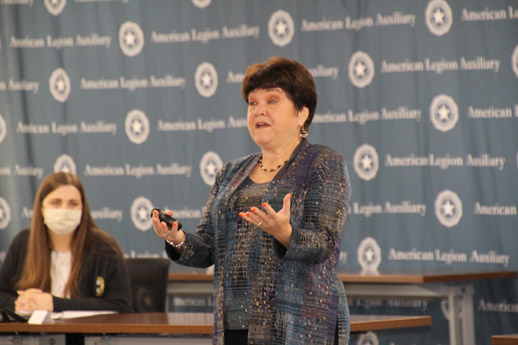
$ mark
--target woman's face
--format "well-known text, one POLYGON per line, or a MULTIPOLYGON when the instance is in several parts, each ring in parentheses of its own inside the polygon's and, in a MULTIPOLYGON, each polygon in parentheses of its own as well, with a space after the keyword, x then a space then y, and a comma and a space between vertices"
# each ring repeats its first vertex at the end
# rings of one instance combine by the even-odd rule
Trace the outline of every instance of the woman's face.
POLYGON ((256 89, 249 93, 248 98, 248 128, 251 136, 255 143, 262 148, 282 148, 300 140, 300 130, 307 118, 309 111, 305 106, 301 111, 297 111, 294 104, 281 88, 270 88, 268 89, 256 89))
POLYGON ((80 191, 76 187, 72 185, 62 185, 57 188, 50 193, 44 198, 42 203, 43 209, 61 209, 82 210, 83 206, 82 204, 80 191))

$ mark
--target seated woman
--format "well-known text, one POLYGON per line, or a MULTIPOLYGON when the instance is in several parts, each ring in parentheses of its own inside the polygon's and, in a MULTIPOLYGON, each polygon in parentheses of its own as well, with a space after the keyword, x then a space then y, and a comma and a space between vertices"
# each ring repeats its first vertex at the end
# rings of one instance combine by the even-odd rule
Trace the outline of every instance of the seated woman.
POLYGON ((121 251, 115 239, 98 228, 91 215, 84 189, 78 177, 72 174, 60 172, 49 175, 41 184, 35 198, 31 228, 20 232, 14 239, 9 249, 0 271, 0 308, 9 308, 21 314, 29 314, 36 310, 58 311, 71 310, 110 310, 120 312, 130 312, 130 286, 128 274, 121 251))

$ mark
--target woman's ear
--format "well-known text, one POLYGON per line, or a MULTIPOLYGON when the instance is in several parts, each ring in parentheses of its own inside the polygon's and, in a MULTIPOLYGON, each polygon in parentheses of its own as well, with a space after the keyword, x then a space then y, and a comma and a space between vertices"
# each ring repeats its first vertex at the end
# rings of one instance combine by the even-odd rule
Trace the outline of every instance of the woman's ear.
POLYGON ((301 127, 303 127, 309 115, 309 109, 305 106, 299 111, 297 111, 298 123, 301 127))

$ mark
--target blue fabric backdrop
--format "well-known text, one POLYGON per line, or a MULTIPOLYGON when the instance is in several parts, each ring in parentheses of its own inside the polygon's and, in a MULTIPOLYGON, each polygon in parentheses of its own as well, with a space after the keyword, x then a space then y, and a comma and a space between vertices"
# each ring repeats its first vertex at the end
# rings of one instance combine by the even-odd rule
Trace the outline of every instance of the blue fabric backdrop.
MULTIPOLYGON (((341 268, 344 272, 391 273, 404 271, 435 272, 517 270, 518 141, 518 3, 504 0, 451 1, 253 0, 118 0, 0 0, 0 261, 14 236, 30 224, 34 194, 44 177, 54 171, 66 170, 78 174, 84 183, 97 223, 117 238, 127 256, 164 256, 163 243, 154 236, 148 214, 153 206, 173 209, 188 231, 195 229, 215 175, 224 162, 257 151, 246 129, 246 105, 240 94, 241 81, 247 66, 275 54, 298 59, 309 68, 317 83, 319 102, 308 140, 328 145, 343 153, 350 170, 353 190, 351 212, 343 232, 341 268)), ((489 334, 518 332, 517 282, 477 282, 474 299, 477 344, 490 344, 489 334)), ((392 303, 366 307, 361 300, 350 299, 354 312, 433 314, 431 329, 378 334, 380 344, 448 344, 446 321, 439 302, 407 304, 392 303)), ((193 270, 172 264, 172 270, 180 272, 193 270)))

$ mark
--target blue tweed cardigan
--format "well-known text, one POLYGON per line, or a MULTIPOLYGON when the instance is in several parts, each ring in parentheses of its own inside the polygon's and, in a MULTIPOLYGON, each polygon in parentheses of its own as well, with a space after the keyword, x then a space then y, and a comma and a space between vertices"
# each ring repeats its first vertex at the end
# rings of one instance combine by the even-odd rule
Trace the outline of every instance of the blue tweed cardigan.
MULTIPOLYGON (((290 245, 288 251, 269 234, 259 229, 259 235, 254 237, 260 249, 260 256, 251 258, 248 267, 259 272, 258 279, 253 282, 250 300, 249 344, 333 344, 335 329, 338 324, 339 344, 344 345, 349 342, 349 314, 344 287, 336 272, 340 251, 340 235, 346 219, 350 190, 348 173, 341 155, 327 147, 309 143, 304 139, 297 147, 289 160, 268 185, 263 201, 268 203, 277 211, 282 208, 283 197, 288 193, 292 192, 290 221, 293 229, 290 245)), ((234 193, 257 163, 260 157, 258 153, 229 162, 222 168, 217 176, 201 220, 195 234, 186 232, 186 247, 181 255, 171 246, 166 243, 166 250, 171 259, 182 265, 197 267, 207 267, 214 264, 214 344, 224 345, 224 280, 232 279, 231 261, 225 260, 228 253, 226 234, 228 227, 236 227, 238 215, 232 209, 234 193)))

